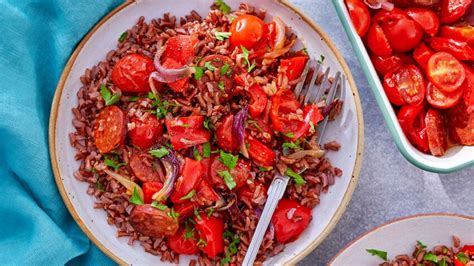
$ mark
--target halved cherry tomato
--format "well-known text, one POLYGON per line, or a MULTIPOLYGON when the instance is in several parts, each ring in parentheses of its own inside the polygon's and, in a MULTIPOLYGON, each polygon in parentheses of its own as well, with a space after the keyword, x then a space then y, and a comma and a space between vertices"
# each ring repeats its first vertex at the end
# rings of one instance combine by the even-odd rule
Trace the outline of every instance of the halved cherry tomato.
POLYGON ((427 87, 426 88, 426 98, 431 105, 432 106, 440 109, 444 109, 452 107, 458 103, 461 99, 463 94, 463 90, 461 89, 450 92, 445 92, 439 89, 434 85, 430 83, 429 83, 427 87))
POLYGON ((174 203, 173 208, 179 215, 179 219, 182 219, 190 216, 194 213, 194 209, 198 207, 199 206, 197 202, 187 201, 186 202, 178 204, 175 204, 174 203))
POLYGON ((272 166, 274 165, 276 156, 274 151, 259 141, 248 134, 246 134, 246 144, 250 145, 249 146, 248 149, 250 158, 252 159, 255 164, 259 166, 266 167, 272 166))
POLYGON ((203 127, 204 116, 188 116, 190 117, 185 117, 169 119, 166 120, 166 126, 168 130, 173 148, 177 150, 190 147, 209 142, 210 138, 210 133, 206 130, 203 127))
POLYGON ((230 37, 230 42, 233 47, 240 47, 241 45, 249 49, 259 42, 259 41, 264 35, 264 31, 265 23, 259 18, 255 16, 251 15, 241 15, 235 18, 230 27, 231 36, 230 37))
POLYGON ((204 171, 202 164, 198 161, 189 158, 185 158, 184 165, 182 169, 181 176, 177 180, 175 184, 174 190, 170 197, 171 201, 176 204, 177 203, 181 203, 186 201, 190 199, 181 199, 186 196, 193 190, 197 190, 200 183, 203 177, 204 171))
POLYGON ((400 110, 397 116, 399 122, 402 129, 410 143, 422 152, 427 153, 429 152, 428 139, 426 134, 425 117, 425 107, 422 105, 416 106, 408 105, 404 105, 400 110))
POLYGON ((129 54, 119 60, 115 65, 112 70, 111 79, 114 84, 124 92, 139 93, 145 93, 151 90, 150 89, 148 79, 150 74, 156 70, 153 63, 152 59, 142 55, 138 54, 129 54))
POLYGON ((465 71, 463 65, 454 57, 451 54, 443 52, 439 52, 430 57, 428 62, 427 75, 431 82, 440 89, 447 92, 451 92, 457 90, 463 84, 465 77, 465 71))
POLYGON ((269 47, 273 49, 275 45, 277 31, 276 33, 276 26, 274 21, 271 22, 265 25, 265 27, 264 31, 266 34, 265 33, 266 42, 269 47))
POLYGON ((400 100, 392 88, 396 88, 404 102, 413 105, 420 105, 423 101, 425 94, 425 82, 423 76, 420 71, 416 66, 412 65, 406 65, 396 71, 388 73, 385 77, 384 82, 384 88, 387 93, 387 96, 391 102, 397 105, 400 105, 400 100))
POLYGON ((286 128, 292 127, 288 121, 284 121, 283 116, 287 114, 296 112, 296 110, 300 108, 300 104, 297 100, 293 92, 289 90, 279 90, 276 94, 272 96, 271 101, 272 104, 271 109, 270 116, 272 124, 274 130, 280 132, 291 132, 286 128))
POLYGON ((466 78, 461 88, 464 90, 463 97, 463 99, 467 108, 467 111, 469 114, 474 113, 474 70, 467 66, 464 66, 466 75, 466 78))
POLYGON ((224 241, 223 237, 224 227, 224 223, 222 218, 213 216, 208 217, 208 215, 203 214, 198 217, 194 217, 195 227, 198 232, 199 237, 203 240, 201 246, 199 246, 200 250, 207 254, 211 258, 215 257, 224 251, 224 241))
POLYGON ((427 69, 428 62, 431 57, 434 53, 424 42, 421 42, 415 49, 413 53, 413 56, 416 62, 425 70, 427 69))
POLYGON ((437 156, 442 156, 446 152, 447 146, 447 132, 444 118, 440 111, 436 110, 437 109, 430 108, 427 112, 425 119, 426 129, 428 140, 429 148, 432 155, 437 156))
POLYGON ((237 153, 240 149, 238 141, 236 137, 233 133, 233 129, 234 115, 231 114, 227 116, 221 121, 221 124, 217 127, 216 132, 216 141, 220 148, 225 151, 228 152, 237 153))
MULTIPOLYGON (((220 160, 218 156, 211 158, 209 170, 210 183, 214 186, 216 186, 223 189, 227 188, 226 184, 222 176, 218 175, 222 171, 228 171, 228 168, 220 160)), ((237 189, 241 187, 246 184, 247 180, 251 177, 251 168, 249 163, 243 159, 239 159, 235 168, 229 171, 236 184, 236 186, 233 190, 237 189)))
POLYGON ((151 181, 153 182, 147 182, 143 183, 142 188, 144 196, 144 202, 145 204, 149 204, 153 201, 152 197, 155 193, 159 191, 163 188, 163 184, 160 182, 155 182, 151 181))
POLYGON ((174 252, 178 254, 193 255, 198 253, 199 249, 197 246, 197 235, 195 231, 191 228, 187 235, 186 228, 181 227, 175 235, 167 238, 167 244, 170 249, 174 252))
POLYGON ((387 74, 388 72, 397 70, 399 68, 403 66, 403 61, 399 56, 393 55, 383 56, 379 56, 375 54, 371 54, 370 58, 378 74, 383 76, 387 74))
POLYGON ((383 85, 384 90, 386 95, 389 100, 393 105, 400 106, 406 104, 405 100, 402 97, 398 89, 398 75, 396 75, 396 71, 399 69, 395 69, 397 70, 390 72, 385 75, 383 85))
MULTIPOLYGON (((185 78, 169 83, 166 84, 175 92, 183 92, 188 86, 189 82, 189 78, 185 78)), ((174 69, 181 68, 183 65, 174 59, 169 57, 170 58, 165 58, 163 64, 162 62, 163 67, 170 69, 174 69)))
POLYGON ((196 201, 199 205, 204 206, 209 206, 220 199, 220 196, 215 191, 209 184, 206 180, 202 180, 202 182, 200 183, 198 191, 196 195, 196 201))
POLYGON ((124 145, 127 127, 127 118, 125 114, 119 107, 113 105, 104 108, 100 112, 97 117, 93 132, 93 136, 95 141, 95 145, 100 153, 108 153, 116 148, 124 145))
POLYGON ((392 49, 388 40, 382 28, 378 23, 374 23, 370 28, 367 37, 367 44, 374 54, 381 56, 388 56, 392 54, 392 49))
POLYGON ((421 26, 426 33, 432 37, 435 36, 438 31, 439 27, 439 20, 436 14, 431 10, 427 8, 417 7, 413 7, 405 9, 406 14, 421 26))
POLYGON ((178 35, 170 37, 165 44, 166 48, 163 54, 162 59, 171 58, 183 66, 192 62, 194 58, 196 50, 195 47, 198 41, 199 41, 196 35, 178 35))
POLYGON ((370 26, 371 17, 367 6, 360 0, 346 0, 346 4, 353 24, 357 32, 360 37, 364 37, 368 30, 370 26))
POLYGON ((440 36, 442 37, 449 38, 460 41, 467 42, 469 45, 474 46, 474 26, 470 25, 462 25, 458 26, 442 26, 440 30, 440 36))
POLYGON ((294 141, 302 137, 305 137, 309 131, 311 127, 311 123, 315 126, 321 121, 324 119, 324 118, 319 108, 316 104, 312 104, 314 105, 308 105, 304 107, 303 111, 304 119, 297 130, 294 131, 294 136, 292 137, 285 136, 288 138, 293 141, 294 141))
POLYGON ((163 135, 163 126, 154 115, 149 115, 142 121, 135 117, 130 120, 135 125, 133 129, 128 132, 130 139, 132 144, 143 149, 147 149, 151 147, 157 139, 163 135))
POLYGON ((457 105, 452 108, 448 109, 446 113, 446 119, 448 126, 449 136, 452 141, 459 144, 471 146, 474 145, 474 111, 468 114, 467 110, 467 106, 465 105, 464 101, 460 101, 457 105))
POLYGON ((249 89, 249 93, 251 101, 250 100, 249 111, 250 115, 254 118, 256 118, 262 114, 266 107, 268 100, 267 96, 265 92, 259 85, 255 83, 255 84, 250 87, 249 89))
POLYGON ((455 57, 459 60, 463 61, 467 61, 469 60, 474 61, 474 50, 467 42, 459 41, 448 38, 433 37, 430 42, 431 47, 435 50, 449 53, 455 57))
POLYGON ((279 202, 277 207, 272 217, 272 222, 274 226, 275 232, 275 236, 276 240, 280 243, 286 243, 294 241, 298 238, 308 225, 312 218, 311 209, 304 206, 299 205, 297 201, 284 198, 279 201, 279 202))
POLYGON ((308 57, 306 56, 297 56, 292 58, 282 59, 280 61, 280 68, 286 68, 285 73, 288 79, 288 81, 291 81, 299 78, 301 75, 305 67, 308 57))
POLYGON ((464 15, 471 4, 473 0, 443 0, 445 1, 441 1, 441 23, 446 24, 452 23, 457 21, 458 20, 464 15))

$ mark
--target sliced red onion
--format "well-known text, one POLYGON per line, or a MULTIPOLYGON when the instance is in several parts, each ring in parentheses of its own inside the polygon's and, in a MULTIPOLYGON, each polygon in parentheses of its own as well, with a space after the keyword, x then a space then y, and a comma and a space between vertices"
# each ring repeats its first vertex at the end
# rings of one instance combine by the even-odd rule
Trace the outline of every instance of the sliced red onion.
POLYGON ((230 209, 235 203, 236 202, 236 198, 235 193, 233 198, 226 202, 222 197, 214 204, 214 206, 206 208, 205 211, 207 212, 211 210, 211 209, 215 211, 222 211, 230 209))
POLYGON ((162 189, 154 194, 153 193, 152 199, 158 201, 166 200, 170 195, 174 187, 175 182, 179 174, 180 166, 179 162, 175 155, 173 151, 170 150, 168 155, 161 160, 164 167, 166 171, 166 180, 162 189))
POLYGON ((155 55, 154 61, 154 65, 157 71, 152 73, 149 78, 150 86, 152 85, 150 80, 155 80, 164 83, 171 83, 181 79, 186 78, 190 76, 194 73, 194 68, 189 66, 185 66, 178 69, 169 69, 162 66, 161 61, 161 57, 166 47, 167 46, 162 46, 158 43, 157 52, 155 55))
POLYGON ((286 27, 283 21, 278 17, 274 17, 273 20, 275 23, 275 29, 276 33, 275 40, 275 49, 280 49, 284 47, 285 39, 286 27))
POLYGON ((324 155, 325 151, 323 150, 304 150, 302 151, 298 151, 291 154, 287 156, 286 157, 290 159, 294 159, 297 160, 305 157, 308 156, 316 158, 320 158, 324 155))
POLYGON ((233 132, 235 135, 238 141, 240 147, 240 151, 242 155, 246 158, 249 158, 249 156, 247 148, 244 141, 245 137, 245 120, 247 116, 248 110, 248 106, 245 106, 244 108, 240 110, 237 114, 235 114, 233 122, 233 132))
POLYGON ((130 178, 123 176, 115 172, 111 171, 107 169, 104 169, 104 172, 117 181, 126 188, 129 193, 133 193, 133 189, 134 191, 135 187, 141 197, 143 200, 143 192, 140 186, 134 182, 130 180, 130 178))
POLYGON ((287 46, 279 49, 275 49, 272 51, 264 54, 264 58, 267 59, 273 59, 277 58, 286 53, 292 48, 295 43, 295 39, 293 39, 287 46))

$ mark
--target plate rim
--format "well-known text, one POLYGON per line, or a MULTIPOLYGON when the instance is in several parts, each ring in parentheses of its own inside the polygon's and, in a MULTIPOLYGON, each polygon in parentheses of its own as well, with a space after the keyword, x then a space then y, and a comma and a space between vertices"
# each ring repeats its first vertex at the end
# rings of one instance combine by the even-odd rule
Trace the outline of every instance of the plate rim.
MULTIPOLYGON (((282 5, 302 18, 304 22, 320 35, 322 40, 334 54, 348 80, 353 97, 358 121, 357 126, 358 135, 354 166, 348 185, 341 202, 328 224, 322 231, 320 235, 315 239, 299 253, 284 263, 286 265, 294 265, 305 257, 319 245, 332 231, 338 223, 351 199, 357 185, 360 174, 364 149, 364 124, 362 107, 358 90, 350 70, 341 53, 326 33, 310 18, 287 0, 272 0, 282 5)), ((99 20, 86 34, 75 48, 68 60, 62 72, 56 88, 51 106, 48 137, 51 164, 56 184, 65 205, 72 217, 87 237, 105 254, 117 263, 121 265, 128 264, 120 257, 98 240, 76 211, 67 193, 60 174, 56 151, 56 129, 60 100, 65 87, 66 82, 73 66, 79 54, 85 45, 96 31, 100 28, 112 17, 129 6, 134 3, 140 2, 140 0, 125 0, 124 2, 112 10, 99 20)))
POLYGON ((368 230, 363 233, 352 240, 341 249, 339 250, 337 254, 333 256, 331 260, 326 265, 331 266, 337 258, 354 244, 360 240, 372 234, 373 234, 387 226, 401 222, 418 219, 418 218, 431 217, 444 217, 457 218, 461 218, 474 221, 474 216, 464 215, 465 214, 447 213, 426 213, 424 214, 417 214, 396 218, 383 223, 368 230))

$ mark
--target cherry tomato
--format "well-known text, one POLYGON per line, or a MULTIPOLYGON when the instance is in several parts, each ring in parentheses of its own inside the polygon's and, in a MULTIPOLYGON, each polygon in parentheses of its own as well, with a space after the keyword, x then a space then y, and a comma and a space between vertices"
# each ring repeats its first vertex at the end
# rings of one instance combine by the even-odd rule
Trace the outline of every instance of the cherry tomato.
POLYGON ((107 153, 119 147, 124 145, 127 127, 127 118, 125 114, 119 107, 113 105, 104 108, 100 112, 97 117, 93 132, 93 136, 95 141, 95 145, 100 153, 107 153))
POLYGON ((275 47, 276 35, 277 34, 275 22, 273 20, 272 22, 265 25, 264 33, 265 32, 266 32, 265 36, 267 45, 271 48, 273 49, 275 47))
POLYGON ((427 112, 425 119, 426 129, 428 140, 429 148, 432 155, 437 156, 442 156, 446 152, 447 146, 447 132, 444 118, 440 111, 436 110, 437 109, 430 108, 427 112))
POLYGON ((416 47, 420 42, 423 36, 423 30, 416 22, 411 19, 407 18, 400 18, 381 24, 384 33, 392 49, 397 52, 406 52, 416 47))
POLYGON ((392 54, 392 49, 388 40, 382 28, 378 23, 374 23, 370 28, 367 37, 367 44, 374 54, 381 56, 388 56, 392 54))
POLYGON ((129 54, 119 60, 115 65, 112 70, 111 79, 114 84, 124 92, 139 93, 145 93, 150 91, 148 79, 152 72, 156 71, 155 66, 154 68, 153 60, 145 56, 138 54, 129 54))
POLYGON ((171 194, 170 198, 173 203, 181 203, 186 201, 190 199, 181 199, 188 195, 192 190, 196 191, 203 177, 204 171, 202 164, 198 161, 189 158, 185 158, 184 165, 181 172, 181 176, 176 181, 173 193, 171 194))
POLYGON ((173 207, 174 211, 179 214, 179 219, 182 219, 190 216, 194 214, 194 209, 200 206, 198 204, 197 202, 187 201, 186 202, 178 204, 174 204, 173 207))
POLYGON ((224 224, 222 218, 213 216, 208 217, 207 215, 203 214, 198 217, 194 217, 195 227, 198 233, 199 238, 203 240, 201 246, 197 245, 201 250, 211 258, 215 257, 224 251, 224 238, 223 240, 224 224))
POLYGON ((168 130, 173 148, 176 150, 178 150, 190 147, 209 142, 210 138, 210 133, 203 128, 204 116, 188 116, 190 117, 185 117, 169 119, 166 120, 166 126, 168 130))
POLYGON ((296 112, 296 110, 300 108, 300 104, 291 90, 279 90, 276 94, 272 96, 271 101, 272 104, 271 109, 270 116, 273 128, 275 131, 287 133, 288 132, 292 132, 291 129, 297 129, 299 125, 293 126, 294 121, 290 123, 288 119, 283 119, 283 116, 292 113, 296 112))
POLYGON ((276 156, 274 151, 259 141, 248 134, 246 134, 246 144, 250 145, 249 146, 248 149, 250 158, 252 159, 255 164, 259 166, 266 167, 272 166, 274 165, 276 156))
POLYGON ((421 42, 415 49, 413 53, 413 56, 416 62, 425 70, 427 69, 428 62, 431 57, 434 53, 425 43, 421 42))
POLYGON ((163 135, 163 126, 154 115, 149 115, 142 121, 135 117, 130 120, 136 126, 128 132, 130 139, 132 144, 143 149, 147 149, 151 147, 155 142, 158 139, 163 135))
POLYGON ((434 85, 430 83, 429 83, 427 87, 427 101, 434 107, 440 109, 444 109, 449 108, 457 104, 461 99, 463 95, 463 91, 462 89, 456 90, 452 92, 445 92, 439 89, 434 85))
POLYGON ((371 19, 368 7, 360 0, 346 0, 346 4, 353 24, 357 32, 360 37, 364 37, 367 32, 369 28, 371 19))
POLYGON ((420 71, 416 66, 412 65, 407 65, 393 72, 390 72, 385 76, 384 81, 384 88, 390 101, 395 105, 399 105, 403 104, 398 96, 395 91, 395 87, 404 102, 413 105, 420 105, 423 101, 425 94, 425 84, 423 76, 420 71))
MULTIPOLYGON (((473 256, 474 254, 474 245, 466 245, 458 251, 464 253, 465 256, 469 258, 473 256)), ((459 253, 454 256, 454 265, 457 266, 465 266, 468 264, 466 263, 473 260, 469 260, 465 263, 460 261, 457 256, 459 253)))
POLYGON ((267 189, 263 184, 260 183, 256 184, 255 184, 252 189, 248 186, 245 186, 239 189, 238 194, 240 200, 245 201, 251 204, 253 200, 255 191, 259 190, 260 192, 261 190, 261 195, 266 198, 267 196, 267 189))
POLYGON ((442 26, 440 30, 440 37, 450 38, 456 40, 464 42, 467 42, 469 45, 474 46, 474 26, 470 25, 465 25, 461 26, 442 26))
MULTIPOLYGON (((174 82, 168 83, 167 84, 173 91, 179 93, 184 91, 188 86, 189 82, 189 78, 183 78, 185 79, 181 79, 174 82)), ((163 64, 162 62, 163 67, 170 69, 174 69, 181 68, 183 65, 174 59, 172 58, 165 58, 163 64)))
POLYGON ((426 134, 425 115, 425 107, 422 105, 416 106, 408 105, 404 105, 399 111, 397 117, 401 127, 407 138, 413 146, 414 146, 419 150, 425 153, 429 153, 428 139, 426 134))
POLYGON ((256 118, 262 114, 266 107, 268 100, 267 96, 265 92, 259 85, 255 83, 255 84, 250 87, 249 89, 249 93, 251 101, 250 100, 249 111, 250 115, 254 118, 256 118))
MULTIPOLYGON (((245 185, 247 181, 251 176, 251 168, 249 163, 243 159, 239 159, 235 168, 229 171, 235 182, 237 186, 233 190, 237 189, 245 185)), ((210 164, 209 171, 210 183, 214 186, 224 189, 228 189, 224 180, 222 176, 218 175, 222 171, 228 171, 229 169, 220 161, 219 157, 213 157, 210 164)))
POLYGON ((458 60, 465 61, 469 60, 474 61, 474 48, 470 47, 467 42, 459 41, 447 38, 437 37, 431 38, 430 44, 433 49, 437 51, 441 51, 449 53, 458 59, 458 60))
POLYGON ((443 0, 445 1, 441 1, 441 15, 440 17, 441 23, 445 24, 449 24, 455 22, 461 18, 466 12, 472 2, 472 0, 443 0))
POLYGON ((311 209, 304 206, 299 205, 299 203, 294 200, 283 198, 279 202, 277 207, 272 217, 272 222, 274 226, 275 232, 275 236, 276 240, 280 243, 286 243, 294 241, 298 238, 308 225, 312 218, 311 209))
POLYGON ((370 58, 378 74, 383 76, 387 74, 388 72, 397 70, 398 68, 402 67, 404 63, 402 59, 398 56, 394 55, 383 56, 379 56, 375 54, 371 54, 370 58))
POLYGON ((215 191, 209 184, 206 180, 202 180, 199 187, 198 191, 196 195, 196 201, 199 205, 204 206, 209 206, 220 199, 220 196, 215 191))
POLYGON ((464 66, 466 74, 466 78, 463 85, 462 84, 462 88, 464 88, 463 99, 467 108, 467 112, 470 114, 474 112, 474 70, 473 70, 467 66, 464 66))
POLYGON ((457 105, 452 108, 447 109, 446 115, 450 139, 455 143, 466 145, 474 145, 474 112, 468 113, 467 111, 467 107, 464 102, 465 101, 460 101, 457 105))
POLYGON ((230 27, 231 36, 230 37, 230 42, 233 47, 240 47, 241 45, 248 49, 252 48, 256 44, 258 43, 260 39, 264 36, 264 31, 265 23, 259 18, 255 16, 251 15, 241 15, 235 18, 230 27))
POLYGON ((199 249, 197 246, 197 234, 192 228, 188 229, 188 235, 185 227, 181 227, 175 235, 167 238, 167 244, 170 249, 174 252, 178 254, 193 255, 198 253, 199 249))
POLYGON ((304 117, 304 121, 301 122, 303 123, 299 123, 300 127, 296 130, 294 132, 294 136, 292 137, 285 136, 289 139, 292 141, 295 141, 300 138, 303 137, 307 136, 307 133, 309 133, 311 127, 311 123, 315 126, 321 121, 324 119, 324 118, 319 108, 316 104, 312 104, 314 105, 308 105, 304 107, 303 111, 304 117))
POLYGON ((465 71, 463 65, 454 57, 451 54, 443 52, 439 52, 430 57, 428 62, 427 75, 431 82, 440 89, 447 92, 451 92, 457 90, 463 84, 465 77, 465 71))
POLYGON ((308 58, 307 56, 297 56, 292 58, 282 59, 280 61, 280 68, 286 68, 285 73, 288 79, 288 81, 291 81, 299 78, 302 74, 306 64, 306 62, 308 58))
POLYGON ((426 34, 430 35, 431 37, 435 36, 438 31, 439 27, 439 20, 437 16, 434 12, 427 8, 417 7, 413 7, 405 9, 406 14, 412 19, 416 22, 422 27, 426 34))
POLYGON ((217 127, 216 132, 216 141, 220 148, 225 151, 228 152, 237 153, 240 149, 238 141, 234 133, 233 134, 233 129, 234 115, 231 114, 227 116, 221 121, 221 124, 217 127))
POLYGON ((162 56, 163 59, 169 58, 173 59, 180 64, 180 67, 186 65, 190 64, 194 59, 196 50, 195 47, 199 40, 198 40, 197 36, 193 35, 175 35, 177 36, 170 37, 165 44, 166 46, 165 50, 162 56))
POLYGON ((163 187, 163 184, 160 182, 155 182, 151 181, 153 182, 147 182, 143 183, 142 188, 144 196, 144 202, 145 204, 149 204, 153 201, 152 197, 155 193, 160 191, 163 187))

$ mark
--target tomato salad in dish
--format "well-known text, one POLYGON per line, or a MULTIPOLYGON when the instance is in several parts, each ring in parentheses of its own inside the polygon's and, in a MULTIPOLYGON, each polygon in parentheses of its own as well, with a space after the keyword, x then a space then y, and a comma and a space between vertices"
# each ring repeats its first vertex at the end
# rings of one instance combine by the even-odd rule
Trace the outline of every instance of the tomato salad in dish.
MULTIPOLYGON (((298 39, 277 16, 264 22, 266 12, 243 3, 234 12, 224 1, 215 1, 205 19, 193 10, 188 16, 179 19, 169 14, 148 23, 141 16, 136 25, 119 36, 117 49, 110 51, 104 60, 86 71, 81 78, 82 86, 77 94, 78 106, 73 108, 75 132, 70 134, 71 143, 77 150, 76 159, 82 163, 74 175, 78 180, 90 183, 87 193, 96 197, 94 208, 106 210, 108 223, 117 226, 117 237, 129 237, 130 246, 137 241, 150 253, 161 256, 161 260, 178 264, 179 254, 198 255, 190 264, 239 264, 243 259, 266 200, 268 187, 277 172, 291 177, 288 187, 274 214, 257 258, 258 264, 283 251, 285 244, 297 240, 312 220, 312 208, 320 203, 320 198, 343 172, 333 166, 325 156, 326 151, 336 151, 341 147, 335 140, 319 147, 316 126, 326 117, 333 119, 342 109, 342 100, 336 99, 332 104, 319 103, 302 105, 293 92, 310 58, 304 49, 296 50, 294 46, 298 39)), ((309 76, 322 74, 310 70, 309 76)))
POLYGON ((471 0, 391 0, 392 10, 372 10, 361 0, 346 0, 349 13, 357 32, 368 48, 372 62, 382 81, 385 94, 395 109, 401 128, 412 145, 422 152, 442 157, 450 146, 459 145, 474 146, 474 7, 471 0))

